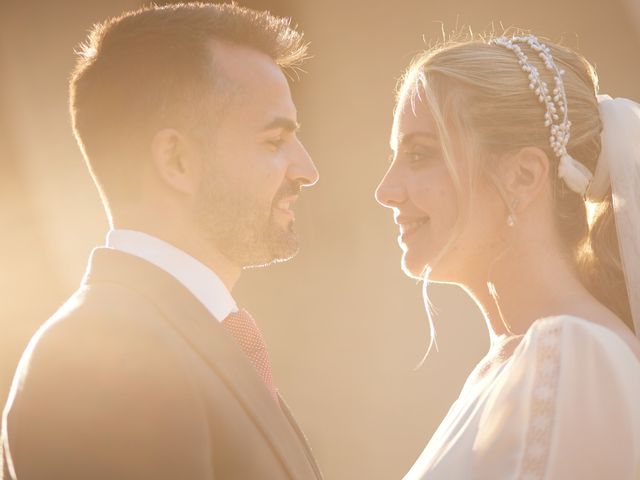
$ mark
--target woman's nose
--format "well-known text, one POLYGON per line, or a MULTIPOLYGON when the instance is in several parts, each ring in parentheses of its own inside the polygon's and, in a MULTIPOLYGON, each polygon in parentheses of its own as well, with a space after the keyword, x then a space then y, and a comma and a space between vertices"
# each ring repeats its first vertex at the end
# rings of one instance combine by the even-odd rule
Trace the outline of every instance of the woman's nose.
POLYGON ((392 166, 376 189, 375 196, 376 200, 382 205, 389 208, 397 207, 403 203, 405 198, 405 190, 394 171, 392 166))

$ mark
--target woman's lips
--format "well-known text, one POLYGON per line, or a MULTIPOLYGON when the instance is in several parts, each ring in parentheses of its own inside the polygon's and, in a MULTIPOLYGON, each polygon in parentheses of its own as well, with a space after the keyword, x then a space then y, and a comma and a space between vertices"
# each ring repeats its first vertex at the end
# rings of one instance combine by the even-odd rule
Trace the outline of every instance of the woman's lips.
POLYGON ((406 220, 397 221, 399 227, 401 238, 404 241, 412 235, 430 220, 428 217, 421 217, 423 218, 412 219, 412 221, 406 220))

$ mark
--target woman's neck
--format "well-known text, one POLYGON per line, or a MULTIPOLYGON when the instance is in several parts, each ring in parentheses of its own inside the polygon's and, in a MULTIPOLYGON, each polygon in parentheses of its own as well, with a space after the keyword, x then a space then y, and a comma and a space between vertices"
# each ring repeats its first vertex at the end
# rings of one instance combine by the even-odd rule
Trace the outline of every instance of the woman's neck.
POLYGON ((469 292, 483 312, 492 342, 502 335, 520 335, 525 333, 535 320, 553 315, 577 313, 576 306, 582 302, 595 301, 581 283, 575 270, 569 261, 558 252, 547 250, 526 248, 520 251, 510 250, 491 266, 490 271, 481 275, 473 281, 465 282, 464 288, 469 292))

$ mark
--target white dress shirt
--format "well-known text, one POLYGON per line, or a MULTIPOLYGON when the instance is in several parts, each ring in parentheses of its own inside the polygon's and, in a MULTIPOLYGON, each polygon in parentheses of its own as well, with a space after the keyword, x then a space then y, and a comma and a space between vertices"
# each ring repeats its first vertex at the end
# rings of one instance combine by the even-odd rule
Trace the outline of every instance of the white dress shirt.
POLYGON ((142 232, 130 230, 116 229, 108 231, 106 242, 106 247, 136 256, 149 262, 173 276, 198 299, 217 320, 221 322, 232 312, 237 312, 238 308, 231 294, 219 277, 210 269, 199 261, 176 247, 162 240, 142 232))

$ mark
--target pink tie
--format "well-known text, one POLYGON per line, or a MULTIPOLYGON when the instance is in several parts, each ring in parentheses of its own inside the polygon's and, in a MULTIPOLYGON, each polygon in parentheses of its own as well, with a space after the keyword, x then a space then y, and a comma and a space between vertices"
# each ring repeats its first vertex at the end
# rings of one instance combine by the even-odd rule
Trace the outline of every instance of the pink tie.
POLYGON ((277 390, 273 382, 271 366, 265 342, 254 320, 246 310, 242 309, 237 312, 233 312, 228 315, 223 322, 226 329, 232 334, 263 380, 272 396, 277 402, 277 390))

